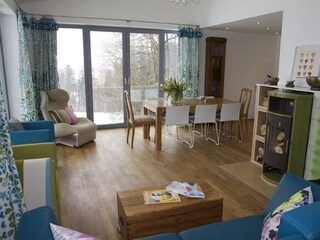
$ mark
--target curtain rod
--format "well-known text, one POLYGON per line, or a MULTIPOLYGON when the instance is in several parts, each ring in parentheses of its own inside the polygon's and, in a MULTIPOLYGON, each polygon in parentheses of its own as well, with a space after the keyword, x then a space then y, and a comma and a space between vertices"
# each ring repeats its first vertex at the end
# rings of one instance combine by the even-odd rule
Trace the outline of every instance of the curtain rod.
MULTIPOLYGON (((147 23, 158 24, 171 25, 175 25, 179 26, 180 25, 185 26, 189 26, 200 27, 199 25, 191 24, 185 24, 169 22, 148 21, 142 20, 134 20, 115 18, 96 17, 91 17, 73 16, 56 15, 40 14, 35 14, 26 12, 22 10, 25 14, 33 16, 48 16, 53 17, 68 18, 87 19, 98 20, 117 21, 121 21, 129 23, 131 22, 140 23, 147 23)), ((21 9, 19 5, 18 5, 20 9, 21 9)))

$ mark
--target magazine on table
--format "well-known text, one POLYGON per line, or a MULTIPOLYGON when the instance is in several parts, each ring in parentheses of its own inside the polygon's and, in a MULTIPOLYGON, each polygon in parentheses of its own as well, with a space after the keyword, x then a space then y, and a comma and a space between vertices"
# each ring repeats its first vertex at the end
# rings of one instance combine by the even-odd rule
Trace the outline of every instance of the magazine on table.
POLYGON ((202 190, 200 186, 196 183, 189 182, 185 182, 181 183, 182 182, 173 181, 173 182, 169 184, 166 188, 168 190, 172 192, 177 193, 181 195, 193 198, 205 198, 205 195, 202 190))
POLYGON ((153 190, 149 191, 144 191, 143 194, 145 204, 151 204, 170 203, 181 202, 181 200, 178 194, 174 192, 172 192, 168 190, 153 190))

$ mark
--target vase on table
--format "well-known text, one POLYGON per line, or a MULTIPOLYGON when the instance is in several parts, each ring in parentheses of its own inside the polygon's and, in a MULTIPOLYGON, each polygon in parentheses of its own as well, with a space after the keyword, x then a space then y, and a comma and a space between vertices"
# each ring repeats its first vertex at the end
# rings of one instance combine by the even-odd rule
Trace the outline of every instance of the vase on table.
POLYGON ((170 94, 171 103, 175 105, 176 104, 180 104, 182 102, 183 98, 183 91, 175 91, 170 94))

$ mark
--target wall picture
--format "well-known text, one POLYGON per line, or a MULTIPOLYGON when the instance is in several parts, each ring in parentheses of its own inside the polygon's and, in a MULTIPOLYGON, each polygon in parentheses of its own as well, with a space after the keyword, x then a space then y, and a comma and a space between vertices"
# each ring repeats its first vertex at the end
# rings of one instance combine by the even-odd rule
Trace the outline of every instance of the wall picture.
POLYGON ((309 45, 307 46, 297 46, 296 48, 294 62, 291 76, 291 80, 295 80, 297 84, 297 82, 301 82, 301 80, 305 81, 306 77, 309 76, 319 76, 320 56, 320 45, 309 45))

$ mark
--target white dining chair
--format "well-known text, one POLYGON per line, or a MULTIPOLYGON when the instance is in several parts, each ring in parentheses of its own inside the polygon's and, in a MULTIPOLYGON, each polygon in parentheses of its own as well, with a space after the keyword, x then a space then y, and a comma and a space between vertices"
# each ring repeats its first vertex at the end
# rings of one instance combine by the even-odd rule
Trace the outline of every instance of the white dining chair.
POLYGON ((216 145, 219 145, 219 138, 216 119, 217 105, 196 105, 195 110, 195 114, 193 118, 189 120, 192 124, 192 143, 194 146, 194 133, 197 133, 204 137, 207 140, 213 141, 216 145), (213 128, 216 134, 216 140, 209 138, 209 134, 208 134, 210 126, 210 122, 211 123, 213 124, 213 128), (200 124, 201 129, 200 132, 195 130, 196 124, 200 124))
POLYGON ((169 128, 171 129, 172 126, 175 126, 177 139, 178 139, 184 143, 185 143, 191 148, 193 148, 192 139, 192 134, 191 125, 189 122, 189 114, 190 106, 167 106, 166 109, 166 114, 163 123, 167 129, 167 133, 168 132, 170 133, 172 131, 168 131, 169 128), (186 127, 187 126, 189 131, 190 141, 188 141, 185 139, 181 139, 179 134, 179 130, 178 129, 182 127, 186 127))
POLYGON ((240 143, 242 140, 242 135, 241 124, 240 115, 241 103, 231 103, 229 104, 222 104, 221 110, 216 119, 219 124, 218 132, 219 138, 220 140, 220 133, 225 134, 229 137, 231 137, 237 139, 240 143), (232 135, 228 135, 226 126, 228 122, 233 122, 236 121, 238 122, 238 126, 240 138, 237 136, 232 135), (221 129, 221 124, 224 123, 224 133, 221 129))

